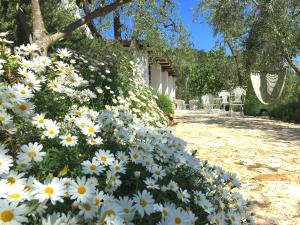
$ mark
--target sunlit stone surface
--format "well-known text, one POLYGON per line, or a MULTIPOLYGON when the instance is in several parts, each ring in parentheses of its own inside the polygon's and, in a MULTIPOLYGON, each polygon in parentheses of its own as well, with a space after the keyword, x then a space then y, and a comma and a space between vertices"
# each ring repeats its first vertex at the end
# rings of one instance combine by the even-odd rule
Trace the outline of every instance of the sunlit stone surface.
POLYGON ((223 167, 228 171, 235 173, 241 179, 242 185, 241 191, 244 195, 253 205, 253 214, 258 225, 300 225, 300 125, 291 124, 265 119, 250 117, 230 116, 214 114, 207 114, 197 111, 176 111, 175 116, 175 120, 178 124, 173 127, 174 133, 188 142, 188 149, 193 150, 198 150, 197 154, 202 160, 207 160, 212 164, 218 165, 223 167))

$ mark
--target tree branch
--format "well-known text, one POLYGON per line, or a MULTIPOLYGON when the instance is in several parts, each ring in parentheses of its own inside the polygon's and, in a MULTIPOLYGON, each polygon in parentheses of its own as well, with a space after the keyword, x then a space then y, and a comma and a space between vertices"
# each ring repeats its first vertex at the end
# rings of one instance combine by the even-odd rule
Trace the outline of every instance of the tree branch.
POLYGON ((120 6, 124 5, 134 0, 116 0, 116 1, 110 4, 103 7, 100 7, 96 9, 87 15, 71 23, 65 27, 63 31, 59 32, 56 33, 48 37, 48 41, 49 45, 53 44, 53 43, 66 37, 72 33, 75 30, 84 25, 88 23, 95 18, 99 17, 103 17, 116 9, 120 6))
MULTIPOLYGON (((95 37, 103 39, 101 38, 103 38, 101 34, 99 33, 97 29, 93 23, 92 19, 88 24, 87 22, 87 25, 90 30, 95 37)), ((85 14, 86 15, 90 14, 90 12, 88 8, 88 4, 87 0, 82 0, 83 6, 83 10, 85 14)))

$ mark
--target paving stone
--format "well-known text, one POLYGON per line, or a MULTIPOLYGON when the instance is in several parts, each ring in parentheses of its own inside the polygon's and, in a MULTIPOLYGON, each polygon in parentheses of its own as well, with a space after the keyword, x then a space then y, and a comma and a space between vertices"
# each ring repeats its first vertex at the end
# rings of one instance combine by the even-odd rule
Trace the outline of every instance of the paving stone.
POLYGON ((242 186, 241 193, 249 200, 253 207, 254 218, 257 224, 262 225, 300 225, 300 125, 285 123, 261 118, 229 116, 214 114, 207 114, 197 111, 176 111, 175 116, 176 125, 172 128, 174 133, 188 142, 188 149, 191 150, 197 149, 197 157, 208 161, 212 164, 224 167, 228 171, 235 173, 241 180, 242 186))

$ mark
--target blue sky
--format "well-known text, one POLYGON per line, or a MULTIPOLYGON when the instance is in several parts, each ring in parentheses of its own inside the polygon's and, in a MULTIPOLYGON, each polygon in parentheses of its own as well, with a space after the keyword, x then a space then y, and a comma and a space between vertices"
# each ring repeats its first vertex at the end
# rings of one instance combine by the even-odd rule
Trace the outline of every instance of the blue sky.
MULTIPOLYGON (((222 41, 221 37, 214 37, 213 32, 213 27, 210 25, 206 23, 205 19, 202 14, 198 15, 198 21, 194 23, 193 18, 194 12, 193 10, 199 1, 200 0, 177 0, 179 1, 178 8, 179 14, 184 24, 189 31, 191 35, 191 40, 195 48, 200 49, 207 51, 211 50, 214 47, 217 40, 222 41)), ((296 62, 300 63, 300 56, 299 54, 296 58, 296 62)), ((227 54, 231 54, 228 48, 226 50, 227 54)))
POLYGON ((178 11, 179 9, 179 14, 184 24, 191 34, 192 43, 193 43, 195 48, 200 49, 207 51, 212 49, 219 38, 220 41, 220 38, 216 37, 213 36, 213 27, 206 23, 204 18, 203 15, 199 15, 198 20, 199 21, 194 22, 193 20, 193 16, 194 12, 193 10, 199 1, 200 0, 179 0, 178 11))

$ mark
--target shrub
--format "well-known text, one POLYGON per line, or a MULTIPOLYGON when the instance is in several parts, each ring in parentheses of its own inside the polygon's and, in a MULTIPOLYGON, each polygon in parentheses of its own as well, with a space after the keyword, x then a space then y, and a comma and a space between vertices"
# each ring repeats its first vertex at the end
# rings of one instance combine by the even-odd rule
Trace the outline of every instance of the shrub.
POLYGON ((207 162, 198 161, 185 150, 185 142, 172 135, 168 129, 158 128, 153 119, 159 119, 160 112, 154 112, 157 108, 152 96, 138 97, 144 89, 142 88, 135 94, 125 89, 137 85, 128 78, 129 85, 113 87, 110 80, 119 74, 112 74, 105 63, 98 62, 94 66, 87 60, 65 49, 60 49, 51 59, 47 57, 31 57, 30 52, 37 47, 30 45, 19 47, 16 54, 0 52, 0 62, 2 69, 0 80, 0 115, 1 133, 0 156, 0 182, 1 186, 0 205, 0 223, 19 224, 104 224, 108 225, 137 224, 201 224, 205 223, 218 224, 233 223, 238 220, 240 224, 249 224, 252 220, 247 211, 247 204, 236 191, 240 184, 237 178, 219 167, 210 166, 207 162), (111 102, 111 105, 104 105, 103 102, 111 102))
POLYGON ((159 107, 164 113, 164 114, 169 116, 170 115, 174 114, 175 107, 173 102, 169 96, 159 93, 157 93, 157 98, 156 100, 157 104, 159 107))

